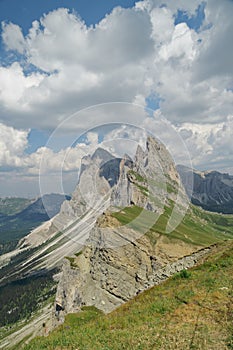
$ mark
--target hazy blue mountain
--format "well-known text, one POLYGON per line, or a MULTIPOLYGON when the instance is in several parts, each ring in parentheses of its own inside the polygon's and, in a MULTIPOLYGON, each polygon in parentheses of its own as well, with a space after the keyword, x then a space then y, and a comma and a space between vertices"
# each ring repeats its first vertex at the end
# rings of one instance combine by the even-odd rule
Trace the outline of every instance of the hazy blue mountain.
POLYGON ((22 198, 16 199, 15 197, 12 201, 9 197, 6 201, 6 199, 1 199, 0 202, 2 205, 2 209, 3 213, 0 213, 0 253, 4 253, 14 248, 20 239, 26 235, 34 228, 38 226, 43 222, 48 220, 54 216, 59 213, 62 204, 65 200, 69 200, 71 197, 58 194, 47 194, 42 197, 32 202, 32 200, 25 199, 24 202, 22 198), (9 215, 3 214, 6 213, 14 213, 13 215, 9 215), (23 207, 21 211, 17 212, 20 207, 23 207), (26 202, 29 205, 25 207, 26 202))
POLYGON ((190 176, 193 172, 193 191, 191 200, 193 204, 200 206, 206 210, 228 214, 233 214, 233 176, 226 173, 222 173, 215 171, 211 171, 201 172, 182 166, 178 166, 177 169, 179 173, 184 185, 187 190, 190 190, 190 176))
POLYGON ((7 197, 5 198, 0 198, 0 217, 2 217, 4 215, 13 215, 18 213, 25 209, 28 206, 36 200, 34 199, 23 198, 17 197, 7 197))

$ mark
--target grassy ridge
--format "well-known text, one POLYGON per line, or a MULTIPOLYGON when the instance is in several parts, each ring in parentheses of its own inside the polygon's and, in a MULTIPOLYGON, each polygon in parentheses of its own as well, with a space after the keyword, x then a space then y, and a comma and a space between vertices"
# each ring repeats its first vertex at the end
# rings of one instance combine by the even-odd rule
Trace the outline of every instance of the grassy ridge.
POLYGON ((54 331, 46 338, 36 338, 29 344, 25 346, 25 350, 61 349, 96 350, 115 350, 130 349, 134 350, 155 349, 167 350, 181 349, 214 350, 233 349, 233 332, 232 328, 233 314, 233 242, 226 242, 219 245, 215 252, 201 265, 192 269, 187 273, 180 273, 171 278, 164 283, 149 290, 139 295, 110 314, 105 316, 99 311, 91 307, 83 309, 80 313, 68 315, 64 324, 54 331))
POLYGON ((164 207, 164 212, 155 223, 154 220, 154 213, 149 211, 143 210, 142 208, 135 206, 125 208, 121 211, 113 213, 111 214, 123 225, 127 224, 134 229, 141 231, 148 227, 151 227, 147 234, 151 236, 154 234, 158 234, 166 236, 170 239, 178 239, 190 244, 201 246, 205 246, 227 239, 233 239, 233 216, 227 215, 222 215, 203 211, 202 209, 192 206, 191 206, 182 222, 180 224, 172 233, 166 234, 165 229, 173 208, 173 202, 170 207, 164 207))

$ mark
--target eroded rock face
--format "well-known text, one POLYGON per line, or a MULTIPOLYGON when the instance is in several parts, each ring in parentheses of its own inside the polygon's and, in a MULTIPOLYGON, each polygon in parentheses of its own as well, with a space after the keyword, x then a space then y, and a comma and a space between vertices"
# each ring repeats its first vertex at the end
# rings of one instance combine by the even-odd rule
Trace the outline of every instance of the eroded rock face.
MULTIPOLYGON (((165 280, 169 277, 176 273, 193 266, 201 259, 211 251, 211 248, 201 249, 195 252, 195 248, 190 248, 190 255, 183 256, 180 251, 180 256, 170 256, 169 261, 162 258, 156 252, 156 246, 152 245, 147 237, 143 236, 140 240, 115 249, 109 249, 93 246, 86 247, 82 254, 76 260, 78 268, 75 270, 66 263, 66 267, 63 271, 63 276, 60 280, 58 288, 57 300, 63 300, 64 313, 75 312, 83 305, 94 306, 106 313, 110 312, 123 303, 137 295, 139 293, 165 280)), ((93 234, 99 236, 98 228, 93 234)))
POLYGON ((119 160, 118 160, 108 152, 100 148, 98 148, 92 156, 87 156, 82 159, 80 175, 78 184, 72 196, 71 201, 67 201, 62 205, 61 212, 63 215, 67 215, 73 218, 81 217, 84 213, 98 205, 99 199, 106 197, 106 201, 112 185, 116 182, 119 175, 119 160), (112 174, 112 178, 110 178, 110 174, 112 174))
MULTIPOLYGON (((145 239, 140 240, 142 241, 115 249, 98 248, 94 246, 88 246, 77 260, 78 267, 75 284, 73 278, 73 271, 65 273, 71 276, 68 278, 76 288, 81 299, 82 304, 89 305, 93 305, 105 312, 109 312, 138 293, 139 290, 144 290, 146 284, 151 276, 156 264, 156 258, 152 259, 151 248, 149 242, 145 239)), ((64 282, 60 279, 57 298, 61 298, 64 289, 66 296, 63 300, 63 304, 66 312, 70 312, 70 305, 74 304, 73 300, 74 290, 70 287, 70 293, 67 293, 67 287, 70 283, 67 284, 67 277, 65 277, 64 282)), ((99 231, 94 234, 98 235, 99 231)))
POLYGON ((57 289, 56 298, 56 302, 62 309, 66 310, 66 313, 74 312, 80 310, 80 306, 82 305, 82 301, 79 294, 77 286, 77 282, 79 278, 80 274, 79 270, 77 269, 72 268, 72 267, 69 260, 65 259, 64 260, 64 261, 59 279, 59 283, 57 289))
POLYGON ((138 146, 134 162, 129 162, 127 158, 122 160, 120 164, 120 173, 118 182, 112 193, 111 200, 111 205, 123 207, 131 205, 136 205, 148 210, 161 213, 164 206, 169 200, 178 201, 181 205, 186 196, 185 191, 182 185, 174 163, 169 153, 164 146, 153 138, 149 137, 147 141, 145 152, 140 146, 138 146), (178 188, 182 189, 179 194, 180 198, 177 197, 178 188))
POLYGON ((119 178, 115 188, 114 188, 112 193, 111 196, 111 205, 115 206, 124 207, 129 206, 131 201, 132 195, 132 187, 130 182, 129 181, 128 177, 128 173, 132 168, 133 165, 131 161, 130 161, 126 158, 127 159, 122 159, 119 165, 119 178))
MULTIPOLYGON (((109 209, 98 218, 94 227, 91 231, 87 245, 80 256, 74 260, 78 268, 75 277, 72 271, 69 278, 65 277, 64 273, 70 274, 68 270, 63 271, 64 281, 60 280, 57 297, 61 298, 65 289, 65 301, 63 301, 65 312, 70 312, 75 304, 74 297, 82 304, 95 306, 105 312, 109 312, 124 302, 130 299, 140 292, 162 280, 167 276, 184 266, 183 262, 179 262, 177 266, 173 264, 187 253, 192 253, 198 248, 190 246, 177 254, 165 255, 159 234, 153 236, 153 241, 147 233, 148 227, 143 233, 143 226, 139 229, 129 224, 121 225, 119 221, 112 216, 112 212, 125 207, 141 207, 154 213, 153 225, 156 220, 156 215, 158 216, 163 212, 164 204, 168 205, 169 201, 176 200, 177 190, 181 186, 184 198, 185 193, 180 183, 179 176, 176 171, 174 163, 165 147, 151 137, 147 141, 145 152, 138 146, 134 162, 126 156, 112 167, 115 172, 111 177, 110 167, 106 168, 104 179, 100 186, 113 185, 110 198, 109 209), (67 293, 69 283, 73 283, 69 293, 67 293), (171 268, 167 268, 170 263, 171 268)), ((85 167, 83 174, 92 176, 95 171, 96 163, 85 167)), ((146 225, 147 216, 141 218, 146 225)), ((192 263, 188 260, 189 267, 192 263)))

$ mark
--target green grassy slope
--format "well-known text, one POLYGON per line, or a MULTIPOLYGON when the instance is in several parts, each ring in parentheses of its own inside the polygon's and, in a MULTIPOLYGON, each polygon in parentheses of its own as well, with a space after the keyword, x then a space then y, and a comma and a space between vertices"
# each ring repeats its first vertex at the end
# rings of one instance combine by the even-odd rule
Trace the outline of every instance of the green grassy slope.
POLYGON ((54 331, 47 338, 36 338, 25 346, 25 350, 61 349, 96 350, 117 350, 130 349, 134 350, 157 349, 169 350, 180 349, 214 350, 233 349, 233 330, 232 326, 233 312, 233 243, 230 241, 219 244, 210 257, 202 264, 184 273, 177 274, 162 284, 146 291, 108 315, 104 315, 99 311, 93 308, 84 307, 80 313, 68 315, 64 324, 54 331))
POLYGON ((154 213, 149 211, 145 211, 140 222, 140 213, 142 212, 142 208, 135 206, 125 208, 121 211, 113 213, 111 214, 123 225, 128 224, 133 228, 140 231, 151 226, 151 227, 147 233, 153 240, 153 234, 159 234, 165 236, 169 239, 177 239, 189 244, 201 246, 207 246, 220 241, 233 238, 233 215, 223 215, 207 212, 195 206, 190 206, 186 215, 180 224, 172 233, 166 234, 166 226, 171 214, 173 207, 173 202, 169 207, 165 207, 164 213, 159 217, 158 221, 154 224, 154 213), (135 223, 134 219, 137 217, 139 218, 135 223), (151 225, 147 224, 151 222, 151 225))

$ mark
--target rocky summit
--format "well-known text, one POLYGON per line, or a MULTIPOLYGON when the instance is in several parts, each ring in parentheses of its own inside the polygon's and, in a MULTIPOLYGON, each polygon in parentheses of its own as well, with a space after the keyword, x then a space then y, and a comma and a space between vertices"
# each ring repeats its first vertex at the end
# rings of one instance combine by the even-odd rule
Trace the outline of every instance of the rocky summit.
MULTIPOLYGON (((186 255, 190 255, 201 247, 183 242, 171 241, 155 230, 156 221, 168 209, 182 211, 187 203, 187 197, 174 163, 165 146, 150 136, 147 140, 145 150, 138 146, 134 161, 126 155, 121 159, 112 159, 109 155, 105 163, 99 160, 99 164, 91 162, 94 156, 85 158, 85 165, 81 173, 79 184, 69 204, 74 205, 83 213, 83 208, 87 209, 88 202, 96 203, 96 197, 89 198, 90 187, 94 193, 101 194, 104 199, 108 192, 107 198, 108 204, 103 213, 99 215, 94 226, 91 230, 85 246, 77 256, 65 260, 58 285, 56 298, 57 304, 62 305, 63 314, 79 310, 82 305, 92 305, 105 312, 109 312, 118 306, 144 290, 154 285, 179 270, 193 265, 198 259, 199 255, 186 261, 180 260, 186 255), (93 188, 93 176, 96 172, 95 192, 93 188), (80 207, 81 192, 86 194, 82 197, 82 203, 80 207)), ((98 150, 97 155, 105 152, 98 150)))

